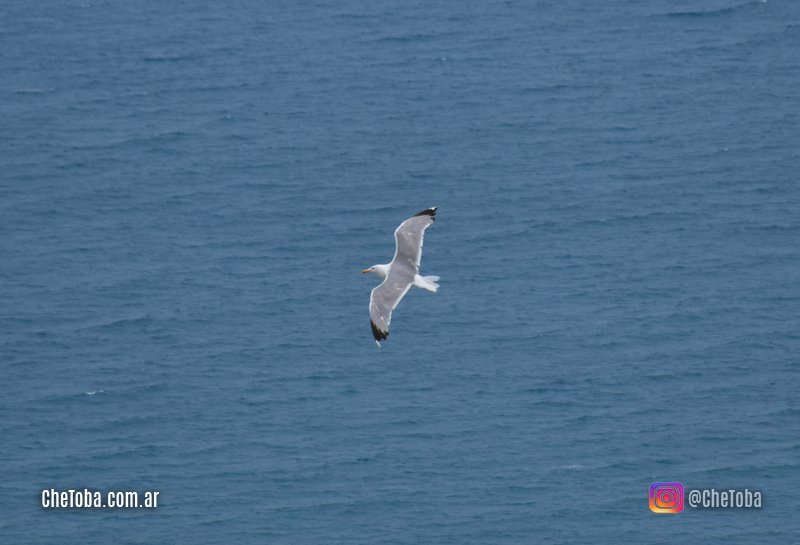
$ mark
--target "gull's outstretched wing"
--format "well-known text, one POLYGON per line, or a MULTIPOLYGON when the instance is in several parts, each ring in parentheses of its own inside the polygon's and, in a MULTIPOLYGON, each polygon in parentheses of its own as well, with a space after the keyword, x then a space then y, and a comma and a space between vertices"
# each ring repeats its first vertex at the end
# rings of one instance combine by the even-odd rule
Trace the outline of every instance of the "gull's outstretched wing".
POLYGON ((372 290, 370 300, 370 313, 372 333, 377 342, 384 340, 388 337, 392 312, 411 287, 414 277, 390 270, 384 282, 379 285, 372 290))
POLYGON ((425 230, 434 222, 437 208, 433 207, 422 211, 401 223, 399 227, 395 230, 396 250, 394 257, 389 266, 393 269, 399 269, 411 274, 411 280, 418 273, 422 250, 425 230))

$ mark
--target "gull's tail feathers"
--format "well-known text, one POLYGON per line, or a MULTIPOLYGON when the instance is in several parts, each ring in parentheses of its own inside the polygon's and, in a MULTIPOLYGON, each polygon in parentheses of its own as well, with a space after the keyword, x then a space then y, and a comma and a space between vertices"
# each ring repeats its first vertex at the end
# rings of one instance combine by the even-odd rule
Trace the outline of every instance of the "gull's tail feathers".
POLYGON ((431 276, 425 276, 415 275, 414 285, 432 292, 437 292, 439 285, 437 282, 441 277, 433 275, 431 276))

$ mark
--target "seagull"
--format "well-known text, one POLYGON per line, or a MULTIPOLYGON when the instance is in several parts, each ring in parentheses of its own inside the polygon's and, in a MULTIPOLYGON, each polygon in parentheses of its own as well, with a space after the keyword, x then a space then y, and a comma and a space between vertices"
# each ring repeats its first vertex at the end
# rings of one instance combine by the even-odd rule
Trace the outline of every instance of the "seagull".
POLYGON ((396 249, 393 259, 389 264, 379 264, 362 270, 363 273, 375 273, 385 280, 371 291, 369 310, 373 335, 377 345, 388 337, 392 312, 412 286, 422 288, 435 293, 439 287, 439 276, 422 276, 418 274, 425 230, 434 222, 437 208, 433 207, 422 211, 402 222, 395 231, 396 249))

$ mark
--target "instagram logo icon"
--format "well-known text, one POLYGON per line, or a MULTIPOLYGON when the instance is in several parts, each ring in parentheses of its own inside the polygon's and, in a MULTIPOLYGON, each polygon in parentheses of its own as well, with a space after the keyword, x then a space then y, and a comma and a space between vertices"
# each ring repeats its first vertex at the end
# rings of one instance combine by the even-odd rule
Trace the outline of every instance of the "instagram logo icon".
POLYGON ((651 511, 655 513, 678 513, 682 511, 684 506, 684 488, 681 483, 674 482, 670 483, 654 483, 650 486, 649 493, 649 506, 651 511))

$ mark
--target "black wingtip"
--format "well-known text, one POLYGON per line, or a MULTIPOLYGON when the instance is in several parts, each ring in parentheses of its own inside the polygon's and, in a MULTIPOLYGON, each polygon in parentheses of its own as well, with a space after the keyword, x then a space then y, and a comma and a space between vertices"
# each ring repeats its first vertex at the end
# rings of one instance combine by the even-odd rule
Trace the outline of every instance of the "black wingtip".
POLYGON ((375 323, 371 321, 371 325, 373 336, 376 341, 380 341, 384 340, 388 337, 389 333, 388 331, 384 331, 377 327, 375 323))
POLYGON ((437 211, 437 207, 433 207, 424 210, 414 215, 417 216, 429 216, 434 219, 435 219, 436 211, 437 211))

